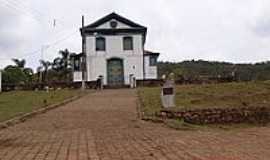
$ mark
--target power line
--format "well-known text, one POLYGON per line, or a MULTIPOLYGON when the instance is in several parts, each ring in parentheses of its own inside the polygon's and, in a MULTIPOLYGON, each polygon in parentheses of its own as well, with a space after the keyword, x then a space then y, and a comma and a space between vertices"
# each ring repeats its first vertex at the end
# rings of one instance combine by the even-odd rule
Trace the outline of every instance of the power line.
POLYGON ((52 17, 48 18, 48 16, 41 12, 39 10, 32 7, 30 7, 24 3, 20 2, 22 1, 14 0, 5 0, 13 4, 18 6, 18 4, 23 6, 25 8, 31 11, 31 13, 35 13, 33 14, 37 15, 41 17, 44 17, 49 20, 50 23, 54 24, 55 21, 60 22, 60 24, 64 26, 64 22, 61 20, 55 17, 52 17))
MULTIPOLYGON (((46 47, 39 49, 35 50, 32 52, 31 52, 18 56, 23 58, 26 57, 31 56, 36 54, 41 53, 42 49, 44 51, 63 42, 75 35, 75 33, 79 32, 77 30, 76 32, 72 32, 72 33, 64 37, 53 42, 46 45, 43 45, 46 47)), ((2 61, 6 61, 10 59, 6 59, 2 58, 4 59, 0 59, 2 61)))
POLYGON ((58 23, 64 26, 61 21, 59 19, 53 18, 47 18, 47 15, 44 14, 39 11, 28 6, 24 4, 19 2, 19 1, 5 0, 0 0, 4 3, 0 3, 7 8, 11 9, 12 11, 16 13, 19 12, 25 15, 30 17, 35 20, 39 22, 44 23, 43 19, 45 18, 47 22, 55 27, 54 22, 54 21, 61 22, 61 23, 58 23))
POLYGON ((52 43, 48 46, 54 46, 66 40, 75 35, 75 33, 79 32, 78 31, 74 31, 76 32, 73 32, 70 34, 61 39, 58 40, 53 43, 52 43))
POLYGON ((35 17, 30 13, 17 7, 16 7, 5 1, 1 1, 4 3, 0 3, 1 5, 9 9, 13 12, 20 15, 23 14, 27 16, 28 16, 34 20, 38 21, 39 22, 43 23, 43 21, 42 21, 39 19, 38 19, 35 17), (18 13, 19 12, 21 13, 18 13))
POLYGON ((4 0, 8 3, 12 3, 11 4, 19 7, 23 7, 24 9, 28 9, 32 11, 30 12, 35 12, 36 13, 40 16, 43 16, 43 14, 42 14, 38 11, 28 7, 28 6, 23 3, 19 2, 21 1, 11 0, 4 0))
MULTIPOLYGON (((43 18, 47 16, 46 15, 35 9, 31 8, 28 6, 18 1, 14 0, 15 1, 9 0, 0 0, 1 1, 4 3, 0 3, 0 5, 1 5, 9 9, 15 13, 18 14, 22 13, 23 14, 27 16, 29 16, 33 19, 42 23, 44 23, 45 22, 38 18, 39 17, 43 18), (20 13, 18 13, 19 11, 20 13)), ((76 33, 78 31, 74 32, 73 32, 67 36, 56 41, 48 45, 47 46, 45 49, 46 50, 68 39, 76 33)), ((25 57, 33 55, 41 52, 44 49, 39 49, 32 52, 30 52, 20 56, 21 57, 25 57)), ((58 23, 59 21, 59 20, 54 18, 52 21, 51 21, 55 28, 56 23, 56 19, 58 23)), ((55 33, 53 33, 57 35, 64 32, 62 29, 60 32, 55 33)), ((0 59, 1 60, 8 60, 6 59, 0 59)), ((48 21, 50 18, 49 19, 46 18, 48 21)))
MULTIPOLYGON (((33 19, 42 23, 44 22, 42 20, 37 18, 38 17, 34 17, 32 12, 28 10, 27 12, 25 9, 27 7, 24 3, 23 5, 25 6, 24 9, 23 9, 19 7, 18 6, 19 2, 18 4, 14 4, 14 0, 13 3, 13 4, 8 3, 11 1, 5 0, 0 0, 1 1, 5 3, 1 3, 0 4, 2 4, 2 6, 4 6, 10 9, 15 13, 21 15, 21 14, 20 13, 24 14, 24 15, 29 16, 33 19), (21 12, 19 13, 17 12, 21 12)), ((59 35, 63 35, 61 34, 65 32, 64 31, 63 29, 60 31, 52 34, 59 35)), ((51 24, 54 25, 56 25, 53 23, 56 23, 56 21, 57 20, 58 23, 59 20, 57 19, 53 19, 52 18, 51 24)), ((35 9, 35 13, 36 12, 40 15, 44 15, 45 17, 45 15, 35 9)), ((22 4, 21 2, 20 4, 22 4)))

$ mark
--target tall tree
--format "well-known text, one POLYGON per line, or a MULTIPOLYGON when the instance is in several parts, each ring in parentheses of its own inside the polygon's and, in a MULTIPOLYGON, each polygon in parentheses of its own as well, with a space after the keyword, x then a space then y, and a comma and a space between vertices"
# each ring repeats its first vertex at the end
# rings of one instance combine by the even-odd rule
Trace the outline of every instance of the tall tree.
POLYGON ((40 60, 41 67, 42 71, 42 82, 47 82, 48 80, 48 71, 51 65, 51 62, 43 60, 40 60))
POLYGON ((70 56, 70 51, 69 53, 68 49, 64 49, 66 50, 60 50, 59 53, 61 56, 62 61, 62 65, 66 70, 70 65, 70 58, 69 60, 70 56))
POLYGON ((13 58, 12 60, 15 64, 17 67, 22 69, 25 68, 26 61, 25 60, 25 59, 20 60, 20 59, 13 58))
POLYGON ((56 59, 58 58, 54 59, 59 61, 57 62, 60 62, 61 73, 60 73, 62 78, 63 78, 64 81, 70 81, 71 73, 71 62, 70 55, 72 54, 74 53, 72 53, 67 49, 63 50, 60 50, 59 53, 61 55, 60 59, 56 59))
MULTIPOLYGON (((24 59, 20 59, 22 60, 14 58, 12 60, 15 64, 16 65, 11 65, 6 67, 6 68, 8 71, 9 72, 14 72, 18 73, 14 75, 19 75, 18 69, 19 70, 21 70, 22 71, 24 75, 23 77, 26 77, 26 81, 25 79, 24 83, 30 83, 32 82, 33 74, 33 70, 31 68, 27 68, 25 67, 26 63, 26 60, 24 59)), ((11 74, 12 73, 8 74, 11 75, 11 74)))

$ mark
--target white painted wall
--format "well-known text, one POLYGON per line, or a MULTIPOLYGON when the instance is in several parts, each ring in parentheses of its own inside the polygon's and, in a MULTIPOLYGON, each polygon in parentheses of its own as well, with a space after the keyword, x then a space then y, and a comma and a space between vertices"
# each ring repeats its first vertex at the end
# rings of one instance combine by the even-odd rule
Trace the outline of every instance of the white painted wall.
MULTIPOLYGON (((126 85, 129 85, 130 79, 130 74, 133 74, 137 80, 143 80, 143 65, 145 65, 145 79, 157 79, 157 66, 149 66, 149 56, 145 57, 143 62, 144 55, 143 57, 143 49, 144 49, 142 40, 143 36, 142 34, 126 34, 124 35, 115 35, 107 36, 97 35, 106 38, 106 51, 96 51, 96 36, 90 36, 90 35, 86 37, 86 45, 87 67, 87 81, 96 81, 99 76, 104 76, 104 84, 107 85, 107 60, 113 58, 118 58, 123 59, 124 71, 124 81, 126 85), (133 36, 133 51, 123 51, 123 36, 133 36)), ((111 29, 110 22, 115 20, 111 20, 97 27, 97 29, 111 29)), ((82 72, 74 72, 74 81, 76 82, 82 80, 82 72)), ((120 29, 131 28, 131 27, 118 21, 116 22, 118 23, 117 28, 120 29)))
POLYGON ((88 81, 95 81, 101 74, 104 78, 104 83, 106 86, 107 82, 107 60, 111 58, 118 58, 123 59, 124 69, 124 78, 125 84, 129 85, 129 78, 130 74, 134 74, 136 77, 136 79, 143 79, 143 56, 142 39, 142 35, 136 34, 132 34, 134 35, 127 35, 133 37, 133 50, 131 51, 124 51, 123 48, 123 39, 124 35, 107 36, 103 36, 106 40, 106 51, 96 51, 95 48, 96 44, 95 43, 96 36, 90 36, 86 37, 86 49, 87 59, 88 81))
POLYGON ((158 78, 157 67, 158 66, 150 66, 150 56, 146 56, 144 57, 145 71, 145 79, 156 79, 158 78))
POLYGON ((74 82, 78 82, 82 81, 82 72, 81 72, 75 71, 77 72, 73 72, 73 80, 74 82))

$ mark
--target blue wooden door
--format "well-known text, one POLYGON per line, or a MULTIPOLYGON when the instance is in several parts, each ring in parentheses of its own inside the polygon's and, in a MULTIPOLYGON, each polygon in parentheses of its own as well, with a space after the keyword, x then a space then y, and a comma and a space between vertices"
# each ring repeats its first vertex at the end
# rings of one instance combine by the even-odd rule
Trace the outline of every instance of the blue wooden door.
POLYGON ((108 85, 116 86, 125 84, 124 83, 124 75, 123 64, 123 60, 119 59, 111 59, 107 61, 107 69, 108 85))

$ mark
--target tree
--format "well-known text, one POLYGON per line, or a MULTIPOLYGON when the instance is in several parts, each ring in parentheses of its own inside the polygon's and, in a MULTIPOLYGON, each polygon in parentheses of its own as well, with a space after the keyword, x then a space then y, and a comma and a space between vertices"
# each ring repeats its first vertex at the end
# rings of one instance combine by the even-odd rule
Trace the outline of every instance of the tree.
POLYGON ((37 67, 37 80, 40 84, 42 81, 42 66, 38 66, 40 67, 37 67))
POLYGON ((59 53, 61 56, 62 64, 61 64, 66 70, 70 65, 70 58, 69 60, 70 56, 70 51, 69 53, 68 49, 64 49, 66 50, 60 50, 59 53))
POLYGON ((58 57, 54 59, 52 63, 52 69, 56 71, 60 71, 62 68, 61 62, 62 64, 62 59, 59 57, 58 57))
POLYGON ((22 71, 22 69, 16 66, 12 66, 11 65, 7 66, 4 70, 2 74, 3 80, 2 78, 3 84, 13 84, 11 85, 26 84, 28 82, 28 78, 26 74, 22 71))
POLYGON ((183 77, 187 78, 188 79, 197 79, 201 77, 217 78, 220 77, 224 79, 228 78, 233 77, 234 80, 242 81, 259 80, 270 80, 270 61, 253 64, 236 64, 224 62, 211 61, 197 60, 199 61, 192 60, 190 61, 185 61, 177 63, 167 62, 159 62, 158 65, 158 74, 160 78, 163 74, 169 75, 167 74, 171 73, 175 73, 175 75, 176 75, 182 72, 183 77))
POLYGON ((55 58, 52 63, 52 70, 49 71, 50 77, 51 77, 50 79, 61 81, 70 81, 71 79, 71 61, 70 55, 75 54, 68 51, 70 50, 66 49, 65 50, 61 50, 58 52, 60 56, 55 58))
POLYGON ((40 63, 41 65, 39 69, 41 70, 42 78, 42 82, 47 82, 48 80, 48 72, 50 65, 51 67, 51 62, 43 60, 40 60, 40 63))
POLYGON ((20 60, 21 59, 15 59, 15 58, 11 60, 16 64, 14 65, 10 65, 6 67, 3 71, 3 83, 15 85, 22 84, 30 83, 32 82, 33 74, 33 70, 30 68, 25 68, 26 62, 24 59, 20 60))
POLYGON ((33 74, 33 70, 31 68, 27 68, 25 67, 26 63, 26 60, 24 59, 20 60, 20 59, 13 58, 12 60, 15 64, 15 67, 17 67, 23 71, 28 79, 28 82, 31 82, 33 77, 32 78, 33 74))
POLYGON ((20 60, 15 58, 12 59, 12 60, 18 68, 24 69, 25 67, 26 62, 25 59, 20 60))

